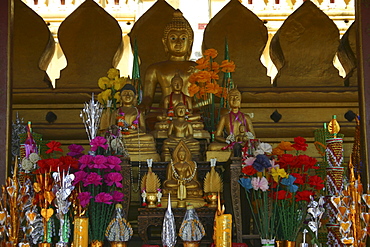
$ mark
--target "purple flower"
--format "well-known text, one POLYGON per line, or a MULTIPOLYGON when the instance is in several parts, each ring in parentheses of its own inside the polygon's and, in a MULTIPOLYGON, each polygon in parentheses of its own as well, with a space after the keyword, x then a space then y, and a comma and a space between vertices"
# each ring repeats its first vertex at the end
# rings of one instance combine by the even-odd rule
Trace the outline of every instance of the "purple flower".
POLYGON ((91 165, 93 158, 91 155, 84 155, 80 157, 78 161, 79 161, 80 165, 80 170, 82 170, 86 167, 91 165))
POLYGON ((85 187, 91 184, 94 184, 95 186, 102 185, 102 177, 98 174, 94 172, 93 172, 89 174, 88 174, 83 181, 83 186, 85 187))
POLYGON ((255 169, 259 172, 261 172, 266 168, 272 167, 271 166, 271 164, 269 158, 265 155, 260 154, 256 156, 256 160, 252 164, 255 169))
POLYGON ((115 187, 121 188, 123 187, 122 182, 121 184, 122 178, 123 178, 121 174, 117 172, 113 172, 115 173, 110 173, 106 175, 105 179, 105 183, 106 182, 108 186, 112 186, 114 184, 117 186, 115 187))
POLYGON ((71 156, 77 158, 81 157, 83 154, 84 148, 80 145, 74 144, 72 144, 68 146, 68 149, 71 151, 66 154, 69 156, 71 156))
POLYGON ((113 199, 112 195, 109 194, 104 192, 102 192, 98 194, 95 197, 95 202, 98 202, 107 204, 111 204, 113 203, 113 199))
POLYGON ((117 191, 113 191, 112 193, 112 197, 114 202, 122 202, 123 200, 124 194, 121 192, 117 191))
POLYGON ((101 155, 96 155, 93 159, 93 163, 92 168, 103 169, 107 168, 106 161, 107 163, 107 158, 105 156, 101 155))
POLYGON ((90 143, 91 147, 91 151, 97 151, 98 147, 102 147, 105 150, 107 150, 108 146, 108 144, 106 144, 107 141, 104 137, 99 136, 95 137, 93 140, 92 139, 90 143))
POLYGON ((90 200, 92 197, 90 192, 80 192, 77 197, 79 199, 80 203, 80 204, 82 207, 86 207, 89 204, 90 200))
POLYGON ((73 180, 73 184, 74 186, 84 179, 87 175, 88 174, 84 171, 78 171, 74 173, 75 177, 74 182, 73 180))
POLYGON ((109 163, 105 164, 111 169, 113 170, 113 169, 117 171, 120 171, 121 169, 120 162, 121 164, 121 159, 115 156, 108 156, 107 158, 107 162, 109 163))

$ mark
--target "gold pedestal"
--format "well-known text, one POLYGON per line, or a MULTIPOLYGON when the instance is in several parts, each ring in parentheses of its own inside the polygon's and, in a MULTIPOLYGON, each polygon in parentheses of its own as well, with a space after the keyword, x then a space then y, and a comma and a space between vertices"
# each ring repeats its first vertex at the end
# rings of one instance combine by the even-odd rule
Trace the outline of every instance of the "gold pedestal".
POLYGON ((200 242, 198 241, 184 241, 183 244, 184 247, 195 247, 199 246, 200 242))
POLYGON ((219 151, 207 151, 206 154, 206 160, 209 161, 210 161, 210 159, 216 158, 217 160, 217 162, 225 162, 229 160, 231 156, 232 152, 232 151, 227 150, 223 151, 221 150, 219 151))
POLYGON ((206 205, 211 208, 215 208, 217 207, 218 193, 219 192, 209 192, 207 193, 206 194, 206 200, 208 204, 206 205))
POLYGON ((147 195, 146 199, 148 203, 147 206, 147 208, 155 208, 158 206, 156 205, 157 199, 157 193, 153 192, 148 192, 147 195))
POLYGON ((103 246, 103 242, 98 240, 93 240, 91 243, 91 247, 102 247, 103 246))
POLYGON ((111 241, 113 242, 110 242, 111 247, 125 247, 127 246, 127 242, 125 241, 118 241, 120 242, 116 241, 111 241))
POLYGON ((186 206, 186 201, 184 200, 178 200, 177 203, 177 208, 185 208, 186 206))

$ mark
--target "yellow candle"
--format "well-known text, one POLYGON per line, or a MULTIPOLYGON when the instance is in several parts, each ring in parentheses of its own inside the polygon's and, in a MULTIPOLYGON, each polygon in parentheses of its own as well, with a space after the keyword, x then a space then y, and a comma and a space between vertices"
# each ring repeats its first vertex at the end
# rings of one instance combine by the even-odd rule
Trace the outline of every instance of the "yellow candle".
POLYGON ((73 246, 76 247, 88 247, 88 218, 86 217, 75 217, 74 222, 74 233, 73 246))

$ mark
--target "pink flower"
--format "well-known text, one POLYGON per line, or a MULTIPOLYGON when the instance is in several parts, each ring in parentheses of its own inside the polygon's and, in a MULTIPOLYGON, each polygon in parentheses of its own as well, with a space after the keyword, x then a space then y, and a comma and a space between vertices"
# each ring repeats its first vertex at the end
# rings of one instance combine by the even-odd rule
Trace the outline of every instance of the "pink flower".
POLYGON ((88 174, 86 178, 83 181, 83 186, 85 187, 91 184, 94 184, 95 186, 102 185, 102 177, 98 174, 94 172, 93 172, 89 174, 88 174))
POLYGON ((120 173, 115 172, 113 173, 108 173, 105 178, 105 182, 106 182, 108 186, 112 186, 114 183, 118 188, 122 188, 123 186, 121 182, 123 177, 122 176, 120 173))
POLYGON ((113 199, 112 195, 109 194, 104 192, 102 192, 98 194, 95 197, 95 202, 98 202, 107 204, 111 204, 113 203, 112 199, 113 199))
POLYGON ((267 191, 269 188, 268 184, 268 180, 264 177, 260 178, 261 177, 253 177, 251 181, 252 186, 254 190, 262 189, 260 190, 265 191, 267 191))
POLYGON ((96 155, 93 159, 93 163, 92 168, 103 169, 107 168, 106 161, 107 163, 107 158, 105 156, 101 155, 96 155))
POLYGON ((113 191, 112 193, 112 197, 114 202, 122 202, 123 200, 124 194, 121 192, 117 191, 113 191))
POLYGON ((98 136, 96 137, 92 140, 91 141, 90 143, 91 147, 91 151, 97 151, 98 147, 102 147, 105 151, 108 147, 108 144, 106 144, 107 140, 104 137, 98 136))
POLYGON ((74 186, 84 179, 87 175, 88 174, 84 171, 78 171, 74 173, 75 177, 74 182, 73 180, 73 184, 74 186))
POLYGON ((113 169, 117 171, 120 171, 121 169, 120 162, 121 164, 121 159, 115 156, 108 156, 107 158, 107 162, 109 163, 105 164, 111 169, 113 170, 113 169))
POLYGON ((243 164, 246 166, 252 165, 256 159, 255 157, 249 157, 245 159, 244 158, 243 164))
POLYGON ((84 148, 80 145, 74 144, 72 144, 68 146, 68 149, 71 151, 66 154, 69 156, 71 156, 77 158, 81 157, 83 154, 84 148))
POLYGON ((90 165, 91 165, 91 163, 93 159, 94 158, 90 155, 84 155, 80 157, 78 161, 79 161, 80 165, 80 168, 81 170, 90 165))
POLYGON ((90 192, 80 192, 77 197, 79 199, 80 203, 80 204, 82 207, 86 207, 89 204, 90 200, 92 197, 90 192))

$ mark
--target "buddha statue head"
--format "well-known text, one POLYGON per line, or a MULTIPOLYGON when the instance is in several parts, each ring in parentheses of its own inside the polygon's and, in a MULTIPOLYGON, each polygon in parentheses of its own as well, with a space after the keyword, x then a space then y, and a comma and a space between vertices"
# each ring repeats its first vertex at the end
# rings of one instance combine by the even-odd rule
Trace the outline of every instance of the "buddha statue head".
POLYGON ((191 155, 190 151, 186 145, 183 141, 180 141, 178 145, 176 147, 173 153, 173 159, 174 163, 186 161, 191 161, 191 155))
POLYGON ((174 109, 175 115, 177 117, 185 117, 186 113, 186 106, 181 102, 177 104, 174 109))
POLYGON ((228 94, 228 101, 230 108, 240 108, 241 102, 241 94, 239 90, 235 88, 233 89, 231 89, 228 94))
POLYGON ((162 39, 164 46, 165 51, 169 56, 180 57, 184 57, 185 60, 188 60, 190 58, 192 47, 194 36, 193 30, 187 20, 183 16, 182 12, 179 10, 175 10, 173 14, 173 18, 166 26, 164 31, 164 35, 162 39))
POLYGON ((127 83, 120 91, 121 99, 121 101, 123 105, 136 105, 136 91, 135 87, 131 84, 127 83))
POLYGON ((171 84, 172 90, 173 92, 182 91, 183 84, 183 80, 181 76, 177 73, 176 73, 174 77, 171 80, 171 84))

